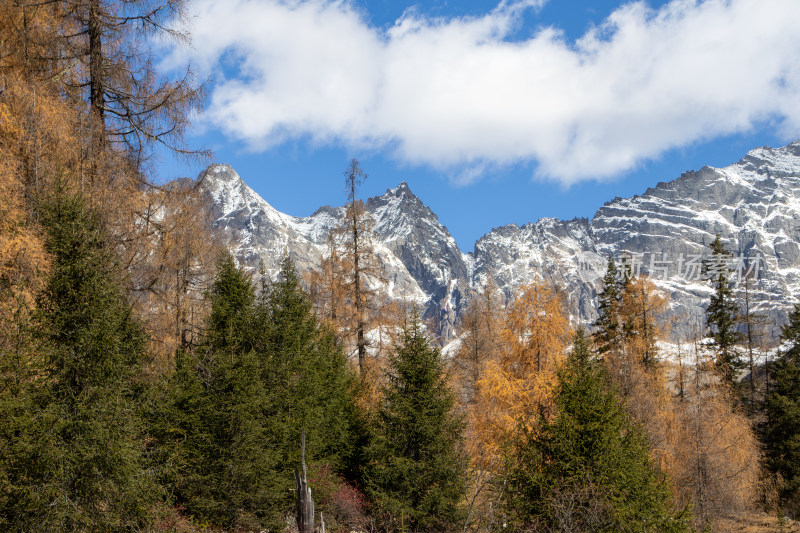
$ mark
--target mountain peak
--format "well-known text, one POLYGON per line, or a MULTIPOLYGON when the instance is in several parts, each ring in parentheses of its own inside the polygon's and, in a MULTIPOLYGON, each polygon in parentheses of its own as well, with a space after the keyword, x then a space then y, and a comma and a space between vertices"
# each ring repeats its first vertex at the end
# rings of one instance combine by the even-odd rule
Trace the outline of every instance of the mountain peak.
POLYGON ((417 198, 411 191, 409 186, 407 182, 403 181, 395 187, 388 189, 384 196, 405 197, 405 196, 410 197, 417 198))
MULTIPOLYGON (((675 336, 690 336, 693 320, 702 320, 707 292, 689 261, 702 257, 715 233, 722 236, 754 276, 751 296, 773 325, 786 320, 786 304, 800 289, 800 188, 800 141, 781 148, 755 148, 740 161, 724 168, 704 167, 659 184, 639 195, 609 201, 589 220, 560 221, 549 217, 523 226, 512 224, 493 229, 477 241, 472 254, 463 255, 445 226, 404 181, 365 202, 374 223, 375 246, 387 273, 387 292, 391 298, 413 298, 425 308, 425 316, 439 323, 438 332, 446 339, 454 335, 456 322, 476 290, 490 278, 510 298, 526 283, 542 279, 563 287, 575 320, 590 322, 596 320, 595 299, 608 257, 633 256, 658 287, 671 295, 666 317, 684 325, 673 328, 675 336)), ((214 164, 198 179, 211 194, 217 228, 223 232, 237 255, 254 270, 262 261, 270 274, 276 273, 283 255, 288 248, 301 271, 319 268, 319 258, 326 254, 329 231, 341 223, 345 208, 320 207, 311 217, 297 218, 277 212, 241 180, 229 165, 214 164)), ((777 326, 768 333, 777 339, 777 326)))
POLYGON ((436 216, 411 190, 407 182, 403 181, 394 188, 389 188, 383 195, 369 198, 366 203, 368 209, 374 212, 379 209, 383 210, 387 209, 402 212, 416 212, 419 217, 431 217, 436 218, 436 216))
POLYGON ((207 179, 212 179, 216 181, 231 181, 242 180, 231 165, 222 163, 212 163, 208 168, 199 174, 198 181, 201 181, 207 179))

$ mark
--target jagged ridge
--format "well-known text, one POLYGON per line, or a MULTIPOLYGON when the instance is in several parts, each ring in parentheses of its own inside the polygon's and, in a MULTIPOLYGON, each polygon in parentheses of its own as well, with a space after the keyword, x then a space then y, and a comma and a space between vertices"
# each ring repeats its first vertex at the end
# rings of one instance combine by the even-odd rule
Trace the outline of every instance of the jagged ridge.
MULTIPOLYGON (((521 284, 537 279, 552 281, 564 289, 574 318, 585 323, 595 319, 594 301, 608 256, 633 255, 642 259, 641 272, 649 273, 659 287, 671 295, 672 334, 685 338, 703 329, 704 307, 710 289, 692 274, 709 242, 719 233, 736 255, 742 257, 742 271, 754 270, 757 254, 759 267, 751 291, 758 311, 767 314, 774 338, 800 286, 800 141, 779 149, 761 148, 749 152, 741 161, 722 169, 706 167, 668 182, 663 182, 632 198, 617 198, 603 205, 591 220, 579 219, 564 221, 548 218, 522 226, 512 225, 495 228, 477 241, 473 251, 464 255, 439 219, 404 183, 365 203, 375 222, 377 250, 391 283, 385 288, 393 298, 414 299, 437 324, 442 339, 452 338, 457 320, 474 291, 491 277, 510 298, 521 284)), ((309 217, 299 218, 280 213, 249 188, 229 165, 212 165, 199 177, 212 203, 217 226, 241 262, 254 268, 262 260, 268 272, 275 272, 284 253, 290 252, 301 271, 315 267, 323 253, 328 232, 342 221, 344 208, 322 207, 309 217)))

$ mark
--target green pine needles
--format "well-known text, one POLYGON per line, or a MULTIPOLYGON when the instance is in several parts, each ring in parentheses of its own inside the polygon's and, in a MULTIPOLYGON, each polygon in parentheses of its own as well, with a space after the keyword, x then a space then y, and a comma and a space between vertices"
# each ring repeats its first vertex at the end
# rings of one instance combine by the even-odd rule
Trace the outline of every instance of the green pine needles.
POLYGON ((643 431, 629 420, 620 401, 608 385, 602 367, 591 358, 587 340, 580 329, 575 338, 573 350, 559 376, 556 398, 557 414, 556 418, 520 435, 513 449, 504 499, 508 526, 513 531, 602 532, 677 532, 689 530, 686 514, 671 509, 669 488, 662 475, 656 471, 650 461, 647 438, 643 431))
POLYGON ((378 412, 371 444, 365 482, 367 495, 374 503, 387 530, 398 531, 447 531, 458 527, 460 513, 457 504, 462 497, 464 481, 463 466, 459 451, 463 423, 453 414, 454 398, 446 383, 443 360, 439 350, 433 348, 425 337, 414 314, 391 358, 388 380, 378 412))
POLYGON ((307 430, 307 461, 343 472, 351 465, 355 444, 354 377, 348 369, 345 356, 331 333, 318 323, 307 295, 303 291, 291 260, 285 258, 277 282, 264 282, 258 295, 248 277, 227 253, 220 258, 216 277, 210 293, 211 309, 206 340, 195 353, 180 354, 177 371, 161 391, 166 401, 156 402, 150 419, 158 426, 159 456, 165 485, 174 487, 175 501, 191 515, 218 526, 240 528, 279 528, 293 507, 293 467, 299 462, 301 429, 307 430))
POLYGON ((622 298, 619 279, 619 274, 613 258, 609 257, 607 264, 607 271, 603 278, 603 289, 598 295, 598 318, 594 325, 597 329, 594 335, 599 354, 603 354, 618 348, 621 342, 621 329, 619 319, 619 311, 622 298))
POLYGON ((53 199, 39 209, 47 235, 46 246, 53 259, 53 272, 40 299, 34 326, 38 345, 31 359, 39 376, 27 383, 25 415, 13 421, 14 433, 6 435, 4 452, 15 461, 4 465, 0 483, 0 523, 4 531, 62 531, 99 532, 140 530, 146 523, 157 496, 154 481, 144 464, 144 432, 138 412, 136 382, 144 355, 145 337, 140 326, 133 318, 116 273, 112 252, 108 251, 96 216, 88 210, 81 199, 56 190, 53 199))
POLYGON ((710 246, 712 254, 703 264, 703 270, 714 291, 706 311, 706 320, 712 341, 712 347, 716 353, 716 363, 721 376, 733 387, 736 383, 736 373, 745 366, 736 347, 742 339, 742 335, 735 329, 739 313, 739 309, 733 289, 733 283, 730 277, 732 272, 729 263, 732 254, 725 247, 718 234, 710 246))
POLYGON ((800 516, 800 304, 796 304, 789 316, 789 322, 782 328, 782 339, 789 347, 771 364, 771 382, 764 398, 763 407, 764 420, 759 426, 759 435, 764 446, 764 465, 767 470, 779 476, 779 490, 782 506, 793 517, 800 516))

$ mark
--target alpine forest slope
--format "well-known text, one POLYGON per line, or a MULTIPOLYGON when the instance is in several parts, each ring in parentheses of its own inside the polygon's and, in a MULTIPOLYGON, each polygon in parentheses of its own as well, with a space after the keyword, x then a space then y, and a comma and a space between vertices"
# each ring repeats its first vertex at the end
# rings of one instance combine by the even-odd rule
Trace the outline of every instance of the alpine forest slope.
MULTIPOLYGON (((755 148, 741 160, 725 168, 704 167, 659 184, 632 198, 616 198, 601 206, 591 220, 580 218, 564 221, 547 217, 522 226, 512 224, 491 230, 477 241, 472 252, 463 253, 439 218, 403 183, 364 203, 374 222, 376 249, 385 276, 374 286, 389 298, 415 302, 423 311, 423 318, 436 325, 443 342, 453 338, 456 323, 472 295, 491 278, 509 299, 521 285, 540 279, 563 287, 573 317, 585 324, 596 320, 596 298, 609 257, 639 273, 647 274, 657 287, 669 295, 668 319, 675 318, 670 331, 675 338, 689 338, 704 330, 705 307, 711 288, 703 279, 702 264, 717 233, 733 255, 731 266, 738 292, 748 285, 751 310, 766 315, 771 328, 767 338, 778 339, 778 325, 786 321, 789 303, 800 290, 800 140, 781 148, 755 148)), ((324 206, 308 217, 296 217, 280 213, 250 188, 229 165, 212 164, 197 179, 211 203, 215 226, 239 262, 255 270, 262 264, 268 274, 277 273, 282 256, 288 252, 301 272, 317 267, 327 249, 329 232, 340 225, 346 209, 324 206)))

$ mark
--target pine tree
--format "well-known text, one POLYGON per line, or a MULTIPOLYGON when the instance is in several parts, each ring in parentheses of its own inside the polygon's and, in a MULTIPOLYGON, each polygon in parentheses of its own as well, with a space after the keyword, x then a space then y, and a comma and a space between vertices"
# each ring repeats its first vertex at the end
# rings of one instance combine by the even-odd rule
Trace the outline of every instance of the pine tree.
POLYGON ((725 247, 718 234, 710 246, 712 254, 710 258, 704 261, 703 270, 714 290, 706 312, 706 322, 711 334, 713 348, 717 355, 716 360, 717 366, 723 378, 733 386, 736 382, 736 372, 744 366, 736 347, 742 336, 736 330, 736 323, 739 311, 732 288, 733 284, 730 279, 731 269, 728 263, 731 254, 725 247))
POLYGON ((463 475, 458 452, 463 423, 453 415, 454 398, 446 384, 443 361, 440 352, 431 346, 421 330, 415 314, 391 358, 390 375, 378 413, 365 481, 367 494, 382 514, 386 527, 401 527, 411 531, 446 531, 457 526, 459 511, 457 504, 462 495, 463 475))
POLYGON ((290 260, 285 257, 278 279, 273 283, 264 282, 258 297, 249 278, 226 253, 219 261, 217 277, 209 294, 211 305, 207 338, 195 353, 186 353, 178 358, 178 368, 166 391, 168 409, 154 408, 152 418, 159 427, 160 462, 175 465, 164 472, 165 483, 175 485, 176 503, 185 507, 188 513, 221 527, 278 529, 284 516, 292 507, 292 467, 299 459, 300 432, 305 428, 307 436, 306 458, 313 464, 327 464, 337 473, 353 470, 356 424, 352 398, 352 378, 344 355, 331 332, 320 327, 290 260))
POLYGON ((27 425, 18 428, 11 453, 15 463, 0 501, 1 512, 10 530, 97 531, 133 530, 145 526, 156 492, 143 463, 144 439, 136 405, 137 389, 136 382, 144 355, 145 339, 141 328, 131 316, 131 309, 120 286, 112 255, 106 246, 95 216, 85 208, 82 200, 57 190, 54 199, 40 210, 47 233, 46 246, 53 259, 53 272, 39 299, 37 322, 41 358, 37 378, 30 388, 32 413, 27 425))
POLYGON ((765 396, 763 405, 764 419, 759 428, 759 435, 764 447, 764 463, 767 470, 781 477, 780 496, 786 511, 796 517, 800 515, 800 304, 796 304, 789 316, 789 321, 782 329, 782 340, 788 344, 788 349, 773 362, 771 385, 765 396))
POLYGON ((255 291, 251 281, 244 271, 237 267, 233 258, 229 253, 225 252, 219 257, 217 265, 217 273, 210 293, 211 308, 207 335, 210 348, 216 350, 245 351, 251 348, 252 342, 250 338, 249 323, 255 298, 255 291))
POLYGON ((547 531, 688 531, 685 516, 670 509, 670 494, 667 484, 651 465, 646 435, 630 422, 619 399, 607 387, 603 370, 590 356, 588 344, 583 331, 579 330, 566 366, 560 374, 556 401, 559 415, 551 422, 545 422, 535 431, 523 430, 516 444, 509 475, 505 503, 513 531, 532 527, 547 531))
POLYGON ((603 278, 603 289, 598 295, 598 318, 594 324, 596 328, 594 335, 595 343, 598 348, 598 352, 602 354, 617 348, 620 342, 619 310, 621 297, 619 286, 618 271, 612 257, 608 257, 607 270, 603 278))
POLYGON ((208 320, 206 339, 196 351, 179 354, 175 374, 166 388, 166 407, 154 409, 151 417, 155 422, 155 433, 160 445, 158 456, 173 467, 163 472, 166 483, 174 488, 176 502, 190 514, 224 527, 258 527, 264 518, 264 503, 269 497, 269 479, 276 464, 276 457, 266 444, 267 434, 264 417, 267 390, 263 381, 261 363, 253 348, 253 311, 255 292, 250 279, 235 263, 230 254, 222 254, 218 260, 217 274, 209 294, 211 313, 208 320))
MULTIPOLYGON (((283 260, 278 278, 273 284, 265 286, 257 306, 255 329, 264 332, 257 344, 257 352, 262 359, 262 370, 268 394, 266 410, 270 432, 269 442, 271 447, 279 453, 282 465, 298 465, 300 458, 299 442, 302 429, 306 434, 306 458, 312 464, 326 464, 336 472, 354 475, 355 467, 353 463, 358 441, 356 415, 353 401, 354 379, 347 366, 346 357, 332 332, 318 323, 309 297, 302 288, 292 262, 288 256, 283 260)), ((291 507, 291 495, 282 488, 292 485, 291 469, 276 472, 274 482, 281 486, 276 493, 281 495, 274 505, 283 509, 291 507)))

